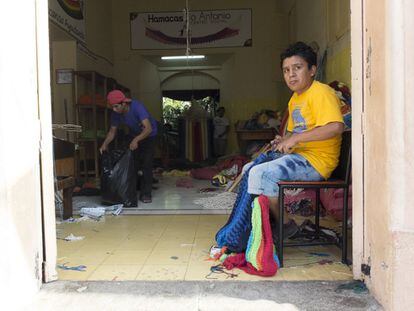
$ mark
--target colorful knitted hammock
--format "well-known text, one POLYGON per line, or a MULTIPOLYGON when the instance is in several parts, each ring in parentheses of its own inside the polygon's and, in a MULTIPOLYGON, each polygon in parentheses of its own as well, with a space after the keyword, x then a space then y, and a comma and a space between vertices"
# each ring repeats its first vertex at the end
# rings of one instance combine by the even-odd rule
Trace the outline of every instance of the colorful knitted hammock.
POLYGON ((254 196, 247 192, 248 180, 249 172, 251 168, 258 164, 266 162, 274 159, 274 153, 262 153, 253 161, 253 165, 245 172, 240 183, 237 197, 231 214, 226 224, 217 232, 216 237, 217 244, 220 248, 226 246, 229 251, 239 253, 247 249, 247 242, 248 242, 251 229, 251 220, 252 210, 251 205, 254 196))
POLYGON ((269 217, 269 202, 268 197, 261 195, 259 197, 254 199, 253 205, 251 223, 252 221, 252 228, 248 243, 246 252, 228 256, 225 260, 223 264, 226 269, 230 270, 234 268, 238 268, 250 274, 265 276, 273 276, 275 275, 280 264, 274 249, 272 234, 269 217))

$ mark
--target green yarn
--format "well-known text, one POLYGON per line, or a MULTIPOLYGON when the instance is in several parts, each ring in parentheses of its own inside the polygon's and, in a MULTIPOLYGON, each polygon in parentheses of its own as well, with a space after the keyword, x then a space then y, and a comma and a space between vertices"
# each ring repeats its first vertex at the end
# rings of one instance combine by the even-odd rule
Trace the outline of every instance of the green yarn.
POLYGON ((252 228, 251 233, 249 238, 248 247, 246 251, 246 259, 255 269, 259 270, 257 262, 257 256, 260 246, 262 239, 262 225, 261 208, 257 197, 254 199, 252 213, 252 228))

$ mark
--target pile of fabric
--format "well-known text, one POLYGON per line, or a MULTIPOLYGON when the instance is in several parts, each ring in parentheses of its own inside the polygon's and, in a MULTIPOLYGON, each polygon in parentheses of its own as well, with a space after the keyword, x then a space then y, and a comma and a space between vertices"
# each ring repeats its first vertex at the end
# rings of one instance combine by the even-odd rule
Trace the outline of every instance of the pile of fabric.
POLYGON ((269 128, 273 128, 277 130, 278 130, 281 123, 281 112, 277 111, 267 110, 262 110, 262 111, 254 113, 251 118, 244 123, 242 125, 240 129, 252 130, 256 130, 269 128))
POLYGON ((192 169, 190 173, 191 177, 197 179, 210 180, 214 183, 214 179, 217 186, 225 186, 229 180, 235 179, 241 171, 243 167, 249 160, 247 157, 241 156, 239 155, 231 157, 219 162, 215 165, 196 169, 192 169))

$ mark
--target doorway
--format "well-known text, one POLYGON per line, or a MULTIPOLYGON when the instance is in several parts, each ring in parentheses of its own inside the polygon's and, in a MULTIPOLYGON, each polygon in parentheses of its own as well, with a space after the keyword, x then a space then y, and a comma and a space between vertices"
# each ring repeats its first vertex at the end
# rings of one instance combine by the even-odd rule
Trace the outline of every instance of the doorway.
MULTIPOLYGON (((196 219, 191 219, 187 221, 184 219, 187 217, 175 217, 168 219, 159 221, 160 225, 160 228, 167 230, 169 225, 166 224, 171 224, 173 228, 174 227, 178 227, 177 228, 185 226, 190 226, 190 223, 197 223, 197 228, 200 223, 201 216, 197 216, 196 219)), ((137 223, 136 226, 138 226, 144 229, 147 227, 143 224, 148 222, 152 219, 148 218, 142 222, 137 223)), ((212 235, 214 234, 213 231, 217 230, 216 226, 214 229, 211 228, 215 226, 211 226, 210 228, 206 228, 206 230, 205 231, 212 235)), ((358 109, 358 104, 354 104, 353 109, 354 107, 354 111, 353 113, 357 113, 355 109, 358 109)), ((353 92, 354 96, 358 96, 359 95, 355 94, 355 89, 353 85, 353 92)), ((355 122, 359 122, 355 119, 359 119, 358 118, 354 118, 354 125, 353 125, 355 128, 355 122)), ((354 234, 354 240, 356 239, 360 240, 356 236, 360 236, 354 234)), ((160 232, 152 232, 151 234, 157 235, 160 232)), ((181 244, 192 244, 190 243, 183 243, 187 241, 183 241, 180 245, 181 248, 181 244)), ((208 217, 205 218, 206 220, 208 224, 208 217)), ((354 99, 354 103, 359 101, 354 99)), ((99 230, 96 226, 94 230, 99 230)), ((151 223, 157 224, 157 221, 151 223)), ((219 221, 223 222, 223 218, 219 221)), ((197 231, 195 231, 195 235, 197 235, 197 231)), ((137 232, 136 230, 137 235, 139 234, 138 230, 137 232)), ((356 179, 355 175, 354 177, 354 181, 356 179)), ((299 14, 297 11, 295 14, 299 14)), ((194 248, 194 245, 190 246, 194 248)), ((338 271, 344 273, 346 272, 340 271, 338 271)), ((349 277, 349 274, 345 277, 349 277)), ((211 222, 214 223, 213 219, 211 222)), ((168 231, 163 231, 166 232, 170 232, 168 231)), ((175 259, 170 259, 173 260, 177 260, 175 259)), ((215 225, 217 226, 217 222, 215 225)), ((157 242, 161 242, 163 241, 159 241, 157 242)), ((169 257, 173 257, 175 256, 171 256, 169 257)), ((353 74, 355 75, 354 71, 353 74)), ((122 224, 125 225, 126 223, 122 224)), ((354 207, 355 209, 355 204, 354 207)))

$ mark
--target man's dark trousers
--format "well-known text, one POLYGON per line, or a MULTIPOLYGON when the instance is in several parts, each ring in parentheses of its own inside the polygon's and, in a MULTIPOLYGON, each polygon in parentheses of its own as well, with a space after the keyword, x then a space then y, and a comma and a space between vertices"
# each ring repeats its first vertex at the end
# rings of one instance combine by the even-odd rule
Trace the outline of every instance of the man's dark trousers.
POLYGON ((140 188, 140 197, 147 196, 151 196, 153 179, 153 162, 155 146, 155 137, 148 137, 142 141, 138 142, 138 149, 134 151, 134 155, 137 171, 142 171, 142 176, 138 176, 139 180, 140 188))

